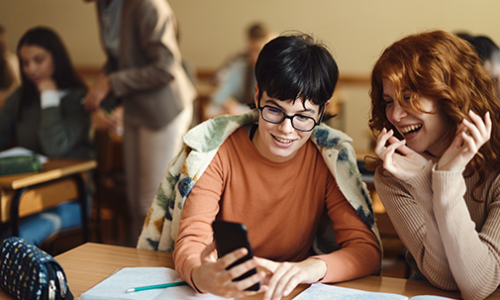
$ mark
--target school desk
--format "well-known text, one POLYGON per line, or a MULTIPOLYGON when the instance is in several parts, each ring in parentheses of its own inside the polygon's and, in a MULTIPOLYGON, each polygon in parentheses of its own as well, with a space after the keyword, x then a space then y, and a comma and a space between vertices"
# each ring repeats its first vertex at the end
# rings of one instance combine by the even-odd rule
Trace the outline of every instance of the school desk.
POLYGON ((94 160, 51 159, 43 164, 40 172, 9 175, 0 176, 0 190, 1 194, 0 203, 0 223, 5 225, 8 221, 14 237, 18 235, 19 225, 19 218, 30 215, 69 200, 78 199, 82 205, 82 215, 84 235, 84 242, 88 241, 88 222, 87 192, 84 184, 86 171, 94 169, 98 163, 94 160))
MULTIPOLYGON (((55 257, 65 270, 70 289, 75 298, 109 276, 116 270, 125 267, 174 267, 171 254, 157 251, 141 250, 134 248, 93 243, 86 243, 55 257)), ((363 278, 336 284, 338 286, 359 289, 369 291, 394 293, 408 296, 412 296, 422 294, 429 294, 460 299, 459 293, 453 292, 447 292, 436 288, 426 282, 387 277, 368 276, 363 278)), ((283 299, 291 299, 309 286, 302 284, 297 287, 290 296, 283 299)), ((500 299, 500 291, 496 290, 487 300, 500 299)), ((258 294, 254 296, 245 298, 245 300, 256 299, 261 299, 262 294, 258 294)), ((7 295, 0 291, 0 300, 5 299, 12 299, 7 295)))

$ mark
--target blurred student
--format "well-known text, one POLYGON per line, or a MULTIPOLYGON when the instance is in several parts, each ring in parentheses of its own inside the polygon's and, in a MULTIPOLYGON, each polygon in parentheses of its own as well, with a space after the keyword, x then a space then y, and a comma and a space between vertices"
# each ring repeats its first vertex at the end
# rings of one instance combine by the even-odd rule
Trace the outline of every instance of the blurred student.
POLYGON ((246 36, 247 48, 245 52, 230 59, 216 74, 214 78, 214 82, 218 87, 211 96, 211 106, 206 110, 209 117, 227 113, 232 114, 238 114, 250 111, 248 105, 253 102, 254 91, 253 88, 256 83, 254 71, 256 61, 260 51, 266 43, 276 36, 274 33, 262 23, 254 23, 248 27, 246 36))
MULTIPOLYGON (((190 126, 193 113, 193 102, 197 93, 182 66, 182 61, 176 38, 176 20, 173 12, 166 0, 109 0, 95 2, 96 6, 102 42, 107 58, 103 72, 91 87, 85 98, 85 107, 90 111, 97 111, 105 99, 105 103, 112 100, 123 104, 124 110, 124 162, 127 185, 127 195, 132 224, 131 241, 136 241, 161 179, 168 167, 168 163, 181 149, 181 137, 190 126)), ((84 0, 89 3, 94 0, 84 0)))
POLYGON ((225 297, 238 298, 256 293, 245 289, 261 281, 261 292, 265 292, 263 299, 279 299, 290 294, 299 283, 338 282, 378 273, 382 254, 369 196, 358 170, 350 137, 321 123, 324 113, 335 88, 339 75, 337 64, 326 47, 308 35, 296 34, 276 38, 263 47, 256 64, 257 83, 254 87, 254 111, 238 116, 222 116, 205 122, 191 130, 183 138, 186 144, 184 151, 172 164, 159 189, 137 247, 172 252, 176 268, 182 278, 198 291, 225 297), (246 255, 246 250, 238 249, 218 259, 211 224, 215 219, 243 223, 248 229, 248 236, 256 258, 227 270, 229 265, 246 255), (328 219, 331 234, 328 238, 335 241, 329 251, 316 252, 313 246, 323 215, 328 219), (268 273, 260 272, 242 281, 231 281, 257 265, 266 269, 268 273))
MULTIPOLYGON (((21 71, 21 85, 6 100, 0 111, 0 151, 14 145, 23 147, 51 158, 91 159, 96 155, 91 135, 91 115, 84 109, 83 100, 86 93, 86 89, 82 81, 77 75, 72 65, 68 54, 60 38, 52 29, 44 27, 36 27, 27 31, 21 38, 17 47, 17 54, 21 71)), ((81 224, 80 206, 77 202, 66 203, 42 213, 21 220, 20 229, 20 236, 37 245, 55 231, 76 226, 81 224), (60 216, 68 214, 72 217, 60 218, 60 216)))
POLYGON ((499 287, 500 280, 500 159, 498 152, 500 145, 500 106, 495 97, 492 82, 482 68, 480 59, 467 43, 453 34, 443 31, 432 31, 408 36, 394 43, 386 49, 376 63, 372 72, 371 93, 372 104, 370 126, 374 134, 378 136, 375 151, 378 157, 374 183, 381 200, 400 238, 408 250, 407 261, 415 271, 414 279, 427 280, 436 287, 446 290, 460 291, 463 299, 484 299, 499 287))
POLYGON ((8 50, 7 43, 7 33, 4 27, 0 24, 0 107, 2 106, 6 96, 10 95, 20 84, 20 76, 19 65, 18 60, 16 55, 8 50))
POLYGON ((83 99, 86 93, 85 85, 75 72, 67 52, 61 40, 53 30, 43 27, 36 27, 26 32, 20 40, 17 49, 21 74, 21 86, 12 93, 6 100, 4 105, 0 111, 0 150, 8 148, 15 139, 17 145, 49 157, 86 159, 94 157, 95 151, 90 135, 91 126, 90 113, 85 110, 83 104, 83 99))
POLYGON ((489 37, 480 35, 479 36, 475 36, 467 34, 459 33, 458 36, 465 40, 469 42, 474 50, 478 55, 481 60, 485 72, 489 75, 493 82, 495 89, 495 93, 498 100, 500 101, 500 49, 489 37))

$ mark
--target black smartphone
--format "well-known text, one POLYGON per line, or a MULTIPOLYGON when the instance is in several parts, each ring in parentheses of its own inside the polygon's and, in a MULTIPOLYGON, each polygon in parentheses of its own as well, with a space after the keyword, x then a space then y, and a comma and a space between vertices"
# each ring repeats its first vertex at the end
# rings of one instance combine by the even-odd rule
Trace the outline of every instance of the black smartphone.
MULTIPOLYGON (((224 221, 220 220, 217 220, 212 223, 212 227, 214 232, 214 238, 219 258, 231 252, 240 248, 246 248, 248 252, 246 256, 238 260, 225 269, 228 270, 235 266, 244 262, 253 257, 253 253, 247 237, 247 229, 243 224, 224 221)), ((239 281, 257 273, 256 268, 254 268, 237 278, 233 279, 233 281, 239 281)), ((260 289, 260 283, 257 283, 245 290, 249 290, 256 291, 260 289)))

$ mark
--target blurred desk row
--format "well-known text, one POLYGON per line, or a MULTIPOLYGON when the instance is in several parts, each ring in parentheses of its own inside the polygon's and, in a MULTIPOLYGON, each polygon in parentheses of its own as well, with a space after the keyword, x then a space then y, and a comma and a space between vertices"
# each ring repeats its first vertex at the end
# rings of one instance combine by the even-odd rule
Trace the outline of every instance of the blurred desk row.
POLYGON ((10 227, 12 235, 18 236, 19 232, 19 224, 20 218, 37 213, 67 201, 78 199, 82 208, 82 217, 84 237, 84 242, 88 241, 88 214, 89 210, 87 203, 87 190, 85 186, 86 176, 86 172, 97 167, 97 161, 91 160, 50 159, 48 162, 44 163, 40 172, 9 175, 0 176, 0 187, 1 191, 0 208, 0 223, 10 227))

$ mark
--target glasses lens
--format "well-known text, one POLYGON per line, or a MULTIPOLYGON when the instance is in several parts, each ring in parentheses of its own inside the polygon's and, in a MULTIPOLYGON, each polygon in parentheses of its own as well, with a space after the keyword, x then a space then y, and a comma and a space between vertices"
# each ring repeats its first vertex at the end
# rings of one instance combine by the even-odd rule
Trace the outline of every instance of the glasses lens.
POLYGON ((316 123, 314 119, 310 117, 301 115, 295 115, 292 121, 292 123, 293 127, 299 130, 308 131, 312 130, 315 126, 316 123))
MULTIPOLYGON (((316 126, 316 121, 312 117, 301 115, 295 115, 292 119, 292 126, 296 129, 302 131, 310 131, 316 126)), ((262 110, 262 115, 263 119, 267 121, 272 123, 277 124, 281 123, 285 118, 285 113, 281 110, 273 107, 265 106, 262 110)))
POLYGON ((279 109, 266 106, 266 107, 263 108, 262 113, 263 118, 267 121, 274 123, 280 123, 284 118, 284 112, 279 109))

